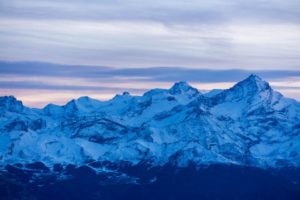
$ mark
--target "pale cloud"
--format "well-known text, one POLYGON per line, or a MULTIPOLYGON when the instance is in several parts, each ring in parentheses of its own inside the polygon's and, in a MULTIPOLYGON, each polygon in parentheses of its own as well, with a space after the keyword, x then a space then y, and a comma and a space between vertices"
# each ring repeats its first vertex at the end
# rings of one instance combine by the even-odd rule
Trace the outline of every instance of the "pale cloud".
POLYGON ((217 69, 241 68, 246 69, 282 69, 283 65, 287 69, 297 69, 299 65, 300 27, 293 25, 233 25, 229 26, 219 25, 203 25, 190 28, 182 25, 168 26, 155 22, 128 22, 124 21, 104 22, 93 22, 57 20, 42 21, 38 20, 0 20, 0 60, 31 60, 63 63, 80 64, 101 65, 123 67, 181 66, 200 68, 213 67, 217 69))
POLYGON ((0 0, 0 60, 11 61, 35 61, 15 63, 0 62, 0 95, 15 95, 25 101, 26 104, 41 106, 49 102, 64 103, 71 98, 87 95, 103 99, 111 98, 115 94, 127 90, 134 94, 141 95, 145 90, 155 87, 169 88, 175 81, 185 80, 201 90, 209 90, 215 88, 227 88, 252 73, 258 74, 271 83, 273 87, 288 96, 300 99, 299 85, 300 45, 300 0, 255 0, 251 1, 237 0, 215 0, 207 1, 191 0, 183 1, 175 0, 153 1, 133 0, 87 0, 0 0))
POLYGON ((185 67, 225 69, 233 68, 238 69, 295 69, 299 68, 300 30, 300 2, 295 0, 279 1, 257 0, 251 1, 234 0, 228 1, 214 0, 209 2, 196 0, 182 1, 171 0, 161 1, 141 1, 134 0, 112 1, 76 0, 71 2, 67 0, 56 1, 50 0, 12 0, 8 1, 0 1, 0 59, 18 61, 23 60, 42 61, 69 64, 98 65, 126 67, 181 66, 185 67))

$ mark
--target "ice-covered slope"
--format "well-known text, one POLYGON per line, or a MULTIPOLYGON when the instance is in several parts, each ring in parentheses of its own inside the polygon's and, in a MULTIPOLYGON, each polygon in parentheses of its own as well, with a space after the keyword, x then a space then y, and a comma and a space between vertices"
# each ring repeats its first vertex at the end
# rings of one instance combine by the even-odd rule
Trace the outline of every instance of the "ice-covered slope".
POLYGON ((203 165, 218 163, 265 167, 300 166, 300 105, 297 101, 286 98, 271 88, 269 84, 255 75, 251 76, 227 90, 220 91, 213 95, 203 95, 196 89, 183 82, 176 83, 171 89, 154 89, 147 92, 142 96, 131 96, 127 91, 108 101, 99 101, 85 96, 61 106, 50 104, 43 109, 33 109, 25 107, 21 102, 12 97, 0 97, 0 162, 3 168, 8 164, 25 164, 37 162, 41 162, 51 168, 56 162, 63 165, 74 164, 79 166, 98 161, 116 163, 128 162, 133 165, 143 162, 156 166, 171 163, 178 166, 186 166, 190 164, 203 165))

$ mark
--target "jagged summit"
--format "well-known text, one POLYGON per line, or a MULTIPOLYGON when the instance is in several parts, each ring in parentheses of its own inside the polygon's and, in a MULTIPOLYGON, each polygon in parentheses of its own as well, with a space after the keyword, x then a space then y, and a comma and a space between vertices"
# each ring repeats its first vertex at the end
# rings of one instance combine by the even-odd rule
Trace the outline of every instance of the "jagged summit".
POLYGON ((115 103, 125 101, 129 101, 133 98, 135 97, 131 96, 129 92, 125 91, 121 94, 117 94, 109 101, 117 102, 115 103))
POLYGON ((196 94, 200 92, 195 88, 188 84, 188 83, 184 81, 179 81, 181 82, 176 82, 169 90, 171 94, 176 94, 189 93, 196 94))
POLYGON ((185 81, 181 81, 174 83, 174 85, 170 88, 173 89, 183 89, 183 90, 191 88, 193 86, 191 86, 185 81))
POLYGON ((212 97, 215 98, 217 102, 232 101, 241 101, 249 99, 257 98, 264 99, 271 97, 273 93, 273 91, 268 82, 265 81, 258 76, 252 74, 245 79, 237 83, 232 87, 226 90, 225 90, 212 97))
POLYGON ((124 96, 130 96, 130 93, 127 91, 125 91, 121 94, 124 96))
POLYGON ((24 107, 21 101, 17 100, 14 96, 2 96, 4 97, 0 97, 0 110, 14 112, 21 112, 24 108, 24 107))
POLYGON ((270 90, 271 88, 268 82, 264 81, 263 79, 256 75, 252 74, 251 75, 242 81, 236 84, 235 86, 242 87, 243 87, 249 90, 263 91, 264 90, 270 90))
POLYGON ((169 89, 172 90, 177 90, 186 91, 192 88, 193 88, 193 87, 189 85, 186 81, 181 81, 174 83, 174 85, 169 89))
POLYGON ((11 95, 9 96, 2 96, 0 97, 0 101, 1 105, 2 105, 8 102, 13 102, 18 100, 13 96, 11 95))

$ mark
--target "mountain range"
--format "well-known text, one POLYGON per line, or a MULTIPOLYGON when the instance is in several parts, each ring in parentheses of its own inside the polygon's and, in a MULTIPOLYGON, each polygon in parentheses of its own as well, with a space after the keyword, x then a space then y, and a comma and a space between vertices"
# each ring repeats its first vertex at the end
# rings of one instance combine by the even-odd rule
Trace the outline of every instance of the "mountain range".
POLYGON ((41 163, 51 171, 54 171, 58 163, 63 168, 71 164, 78 167, 87 166, 96 171, 103 172, 112 170, 96 163, 111 163, 115 165, 123 163, 133 166, 143 163, 149 166, 163 166, 167 164, 178 167, 185 167, 190 165, 205 166, 216 164, 247 166, 262 168, 300 167, 300 102, 287 98, 278 92, 273 90, 267 82, 255 75, 251 75, 227 90, 214 90, 208 93, 202 93, 185 82, 177 82, 169 89, 153 89, 140 96, 133 96, 126 92, 107 101, 101 101, 87 97, 82 97, 73 100, 62 106, 50 104, 41 109, 31 108, 25 106, 13 96, 4 96, 0 98, 0 168, 5 169, 8 165, 26 169, 33 163, 41 163))

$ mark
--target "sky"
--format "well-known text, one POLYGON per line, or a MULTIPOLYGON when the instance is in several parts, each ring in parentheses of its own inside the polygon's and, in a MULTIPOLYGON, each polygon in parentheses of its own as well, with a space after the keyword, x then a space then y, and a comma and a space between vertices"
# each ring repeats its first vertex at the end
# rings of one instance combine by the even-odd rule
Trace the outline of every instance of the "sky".
POLYGON ((0 0, 0 95, 13 95, 20 99, 28 106, 41 107, 49 103, 63 104, 70 99, 86 95, 100 99, 108 99, 125 90, 138 96, 152 87, 169 88, 175 81, 188 81, 193 86, 203 91, 218 88, 224 89, 254 73, 259 75, 284 95, 300 100, 300 0, 212 0, 208 1, 198 0, 162 0, 128 0, 0 0))

